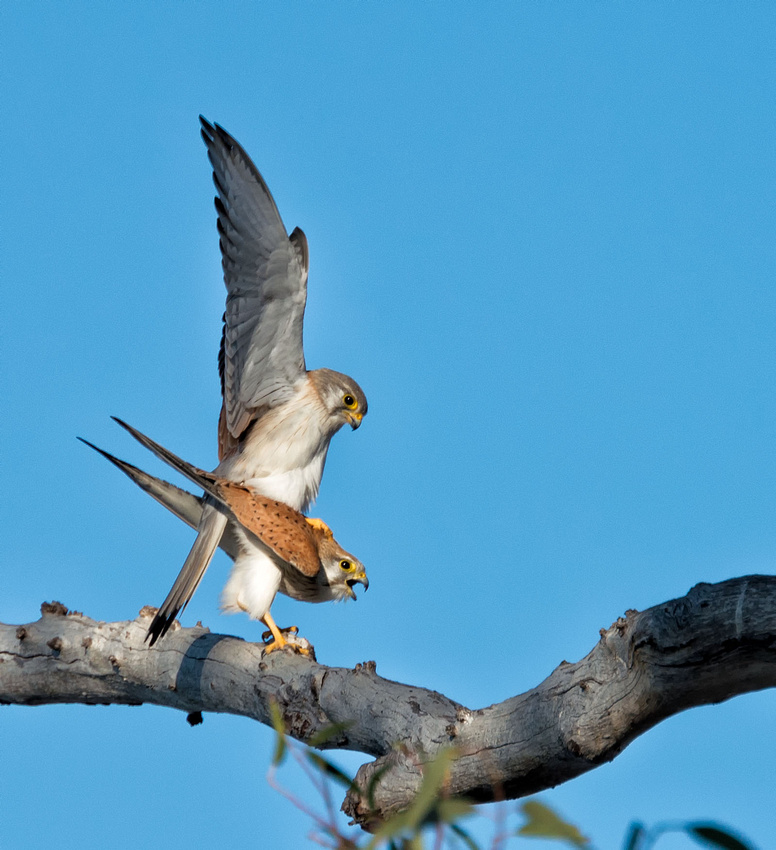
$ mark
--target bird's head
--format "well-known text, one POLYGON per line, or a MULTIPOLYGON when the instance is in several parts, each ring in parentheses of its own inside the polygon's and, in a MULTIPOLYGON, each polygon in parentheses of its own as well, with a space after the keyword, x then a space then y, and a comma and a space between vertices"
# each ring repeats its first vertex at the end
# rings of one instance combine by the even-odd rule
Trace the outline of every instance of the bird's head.
POLYGON ((349 598, 356 601, 355 584, 361 584, 366 592, 370 584, 364 566, 361 562, 343 549, 331 538, 321 546, 320 556, 327 583, 334 597, 338 599, 349 598))
POLYGON ((309 373, 312 382, 323 404, 330 416, 334 429, 337 430, 345 424, 350 424, 354 430, 359 427, 368 407, 366 396, 360 386, 350 376, 327 369, 319 369, 309 373))

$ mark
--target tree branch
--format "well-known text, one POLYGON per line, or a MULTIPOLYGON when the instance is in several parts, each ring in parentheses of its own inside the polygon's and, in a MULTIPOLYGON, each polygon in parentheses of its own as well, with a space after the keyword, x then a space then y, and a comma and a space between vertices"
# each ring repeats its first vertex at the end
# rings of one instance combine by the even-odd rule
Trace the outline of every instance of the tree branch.
POLYGON ((0 624, 0 702, 23 705, 56 703, 125 704, 154 703, 193 713, 204 711, 240 714, 271 725, 270 704, 276 702, 289 734, 303 742, 334 723, 348 726, 323 746, 355 750, 377 757, 360 768, 355 782, 364 790, 379 771, 371 812, 363 795, 351 790, 342 808, 367 828, 410 804, 422 777, 422 763, 443 747, 454 746, 459 754, 450 771, 446 791, 479 801, 519 797, 557 785, 614 758, 633 739, 668 716, 693 706, 723 701, 735 695, 776 685, 776 577, 752 576, 696 586, 686 596, 640 612, 630 611, 602 633, 599 642, 585 658, 574 664, 563 662, 544 682, 524 694, 474 712, 435 692, 382 679, 370 661, 351 669, 323 667, 311 659, 286 651, 264 654, 262 645, 214 634, 201 627, 173 630, 151 650, 143 641, 153 609, 145 608, 134 622, 99 623, 55 603, 43 606, 40 620, 20 627, 0 624))

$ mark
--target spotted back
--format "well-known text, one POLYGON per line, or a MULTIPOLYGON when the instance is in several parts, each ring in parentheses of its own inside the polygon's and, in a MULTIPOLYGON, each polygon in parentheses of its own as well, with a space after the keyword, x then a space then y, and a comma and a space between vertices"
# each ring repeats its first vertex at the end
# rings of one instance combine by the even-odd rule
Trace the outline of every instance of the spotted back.
POLYGON ((215 494, 225 502, 237 520, 280 557, 305 575, 311 577, 315 576, 321 567, 315 531, 307 522, 302 514, 283 503, 254 493, 247 488, 222 479, 215 479, 215 494))

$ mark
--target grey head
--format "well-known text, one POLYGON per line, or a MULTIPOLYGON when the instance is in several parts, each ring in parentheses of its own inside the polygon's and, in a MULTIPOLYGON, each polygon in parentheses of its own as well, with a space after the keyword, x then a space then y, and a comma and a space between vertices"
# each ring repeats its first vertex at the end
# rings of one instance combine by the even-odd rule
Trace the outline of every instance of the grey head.
POLYGON ((356 595, 354 589, 355 584, 361 584, 365 591, 369 588, 369 583, 364 566, 360 561, 341 549, 337 552, 321 552, 322 571, 318 575, 319 583, 328 589, 333 599, 343 599, 347 598, 356 600, 356 595))
POLYGON ((357 598, 354 590, 355 584, 361 584, 366 591, 370 585, 363 563, 346 551, 332 537, 327 537, 320 541, 319 556, 322 567, 315 576, 308 576, 287 564, 281 567, 282 574, 280 592, 297 600, 315 603, 357 598))
POLYGON ((362 389, 354 379, 347 375, 325 368, 308 372, 308 377, 330 417, 334 432, 347 423, 354 429, 358 428, 367 412, 368 406, 366 397, 362 389))

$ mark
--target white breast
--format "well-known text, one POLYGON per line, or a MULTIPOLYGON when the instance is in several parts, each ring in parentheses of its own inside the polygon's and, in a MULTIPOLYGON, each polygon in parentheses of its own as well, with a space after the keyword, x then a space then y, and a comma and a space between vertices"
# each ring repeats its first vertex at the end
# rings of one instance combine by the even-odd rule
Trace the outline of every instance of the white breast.
POLYGON ((332 435, 330 418, 315 399, 311 400, 306 393, 301 393, 299 397, 262 415, 251 428, 238 450, 223 461, 216 469, 216 473, 233 481, 247 485, 263 494, 287 504, 303 512, 316 497, 322 476, 329 444, 332 435))
POLYGON ((246 612, 252 619, 261 620, 267 614, 280 586, 282 573, 274 557, 262 546, 253 541, 241 530, 237 529, 237 533, 240 544, 240 553, 235 562, 221 595, 220 606, 223 613, 233 613, 246 612))

